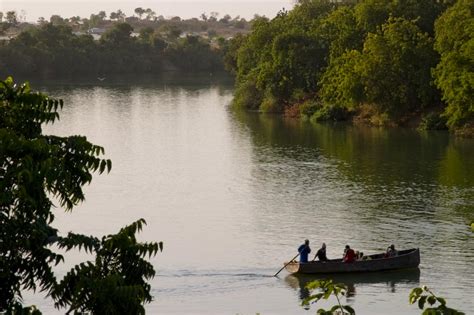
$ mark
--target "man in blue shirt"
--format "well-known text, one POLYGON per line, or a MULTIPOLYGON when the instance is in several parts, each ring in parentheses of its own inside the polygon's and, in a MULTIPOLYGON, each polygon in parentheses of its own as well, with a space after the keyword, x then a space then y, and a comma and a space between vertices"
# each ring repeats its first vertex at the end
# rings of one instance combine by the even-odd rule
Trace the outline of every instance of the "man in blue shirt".
POLYGON ((308 256, 310 252, 311 254, 311 250, 309 246, 309 240, 306 239, 304 243, 300 247, 299 245, 298 251, 300 255, 300 263, 307 263, 308 261, 308 256))

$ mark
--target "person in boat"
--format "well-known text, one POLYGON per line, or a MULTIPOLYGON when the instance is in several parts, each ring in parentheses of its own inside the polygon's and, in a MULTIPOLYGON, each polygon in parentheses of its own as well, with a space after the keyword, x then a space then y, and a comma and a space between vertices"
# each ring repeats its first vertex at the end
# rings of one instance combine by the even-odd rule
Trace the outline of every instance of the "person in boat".
POLYGON ((356 251, 356 260, 359 261, 363 260, 367 260, 367 256, 365 256, 363 252, 356 251))
POLYGON ((396 250, 394 245, 393 244, 388 247, 386 252, 385 257, 389 258, 390 257, 394 257, 398 255, 398 251, 396 250))
POLYGON ((300 247, 299 245, 298 251, 300 255, 300 263, 307 263, 308 261, 308 256, 310 252, 311 254, 311 250, 309 246, 309 241, 307 238, 304 243, 300 247))
POLYGON ((347 263, 351 263, 355 261, 356 257, 356 255, 353 249, 351 249, 349 245, 346 245, 345 248, 344 253, 343 262, 347 263))
POLYGON ((313 260, 314 262, 318 257, 319 261, 327 261, 328 259, 326 255, 326 244, 324 243, 322 243, 322 247, 318 250, 313 260))

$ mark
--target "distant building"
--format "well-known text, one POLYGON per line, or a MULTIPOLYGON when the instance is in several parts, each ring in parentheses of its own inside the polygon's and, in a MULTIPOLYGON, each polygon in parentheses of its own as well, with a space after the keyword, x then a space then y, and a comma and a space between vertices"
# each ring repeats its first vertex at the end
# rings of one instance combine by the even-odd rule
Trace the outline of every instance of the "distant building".
POLYGON ((87 31, 88 35, 89 33, 93 38, 95 40, 99 40, 101 38, 102 34, 106 32, 106 29, 100 28, 92 28, 87 31))
POLYGON ((15 35, 0 35, 0 42, 3 42, 7 43, 12 39, 17 36, 15 35))

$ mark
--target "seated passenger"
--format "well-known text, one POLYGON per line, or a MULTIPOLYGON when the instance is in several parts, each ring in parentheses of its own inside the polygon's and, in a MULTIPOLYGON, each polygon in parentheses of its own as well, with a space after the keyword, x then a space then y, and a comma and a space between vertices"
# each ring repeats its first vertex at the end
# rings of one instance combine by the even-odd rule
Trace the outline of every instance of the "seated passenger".
POLYGON ((354 250, 349 247, 351 246, 347 245, 345 247, 344 253, 343 262, 347 263, 351 263, 355 261, 356 256, 354 250))
POLYGON ((364 256, 363 252, 356 251, 356 260, 365 260, 363 259, 364 257, 364 256))
POLYGON ((388 247, 386 252, 385 257, 394 257, 398 255, 398 251, 396 250, 394 245, 393 244, 388 247))
POLYGON ((326 244, 324 243, 322 243, 322 247, 318 250, 313 260, 314 262, 318 257, 319 261, 327 261, 328 259, 326 255, 326 244))

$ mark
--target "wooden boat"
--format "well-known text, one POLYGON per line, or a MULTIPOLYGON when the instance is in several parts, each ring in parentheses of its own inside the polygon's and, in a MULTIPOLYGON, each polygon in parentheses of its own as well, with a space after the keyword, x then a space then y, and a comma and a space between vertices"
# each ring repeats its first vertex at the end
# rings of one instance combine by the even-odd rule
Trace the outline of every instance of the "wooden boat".
POLYGON ((346 273, 369 272, 392 270, 416 268, 420 265, 420 252, 418 248, 412 249, 399 251, 397 256, 385 258, 383 253, 381 254, 369 255, 367 260, 360 260, 350 263, 346 263, 342 262, 342 259, 329 260, 325 262, 313 261, 307 263, 291 262, 286 265, 286 270, 291 273, 308 274, 317 274, 346 273))

